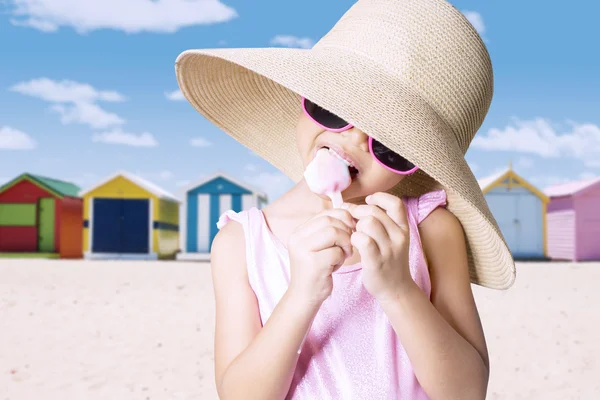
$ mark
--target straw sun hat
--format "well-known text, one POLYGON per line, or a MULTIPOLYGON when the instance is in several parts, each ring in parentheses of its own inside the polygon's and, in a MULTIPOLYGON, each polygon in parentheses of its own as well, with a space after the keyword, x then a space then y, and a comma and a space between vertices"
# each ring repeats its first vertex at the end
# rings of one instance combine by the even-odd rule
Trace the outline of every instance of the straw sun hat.
POLYGON ((186 99, 208 120, 297 182, 303 178, 303 167, 296 146, 295 129, 301 110, 301 95, 349 122, 418 166, 418 172, 406 178, 389 192, 399 196, 417 196, 435 189, 445 189, 448 197, 448 208, 460 221, 466 234, 471 282, 488 288, 507 289, 515 280, 514 261, 478 184, 464 157, 470 143, 486 116, 493 95, 493 75, 490 57, 480 37, 464 15, 445 0, 358 0, 312 49, 269 48, 187 50, 176 59, 176 73, 179 85, 186 99))

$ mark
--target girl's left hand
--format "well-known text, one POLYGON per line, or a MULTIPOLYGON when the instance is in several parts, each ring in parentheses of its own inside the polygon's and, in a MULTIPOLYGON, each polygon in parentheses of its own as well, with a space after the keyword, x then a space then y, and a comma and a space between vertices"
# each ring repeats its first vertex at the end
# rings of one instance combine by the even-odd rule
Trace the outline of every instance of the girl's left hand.
POLYGON ((357 221, 356 230, 351 236, 351 243, 359 251, 363 268, 362 274, 364 287, 376 298, 380 301, 397 296, 407 284, 414 283, 409 268, 409 250, 410 232, 405 207, 401 199, 388 193, 378 192, 366 198, 367 205, 359 205, 344 203, 344 206, 357 221))

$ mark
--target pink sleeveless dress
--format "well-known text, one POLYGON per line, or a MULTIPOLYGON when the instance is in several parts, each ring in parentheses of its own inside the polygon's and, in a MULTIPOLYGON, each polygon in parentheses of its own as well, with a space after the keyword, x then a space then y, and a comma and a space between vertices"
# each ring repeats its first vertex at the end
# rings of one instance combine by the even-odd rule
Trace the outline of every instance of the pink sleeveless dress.
MULTIPOLYGON (((324 400, 328 399, 419 400, 428 399, 415 376, 409 359, 386 315, 372 295, 362 286, 361 263, 341 267, 333 276, 333 293, 323 304, 316 316, 302 348, 287 399, 299 399, 324 400)), ((228 221, 233 220, 241 224, 245 233, 248 275, 250 284, 257 297, 262 325, 266 322, 288 287, 290 281, 288 252, 283 243, 275 237, 266 224, 262 211, 256 208, 236 213, 232 209, 222 214, 217 225, 220 230, 228 221)), ((430 297, 431 287, 427 265, 421 246, 418 225, 437 207, 446 205, 446 193, 441 190, 428 193, 418 198, 403 198, 410 227, 410 242, 409 261, 411 274, 418 286, 430 297)))

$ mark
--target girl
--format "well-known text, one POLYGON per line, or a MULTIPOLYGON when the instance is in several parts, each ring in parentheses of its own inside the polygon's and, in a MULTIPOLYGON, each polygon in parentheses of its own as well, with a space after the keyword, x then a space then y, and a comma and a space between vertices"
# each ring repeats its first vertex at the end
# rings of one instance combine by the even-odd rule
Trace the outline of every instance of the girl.
POLYGON ((506 290, 515 280, 514 262, 463 155, 489 109, 493 87, 491 60, 479 36, 463 15, 444 0, 359 0, 313 49, 227 49, 186 51, 176 60, 178 82, 186 98, 202 115, 292 178, 297 185, 265 208, 223 212, 211 250, 211 264, 216 302, 215 363, 217 391, 222 399, 485 399, 489 372, 488 354, 470 283, 506 290), (322 146, 348 161, 353 180, 343 194, 345 205, 334 210, 328 198, 311 193, 301 173, 322 146))

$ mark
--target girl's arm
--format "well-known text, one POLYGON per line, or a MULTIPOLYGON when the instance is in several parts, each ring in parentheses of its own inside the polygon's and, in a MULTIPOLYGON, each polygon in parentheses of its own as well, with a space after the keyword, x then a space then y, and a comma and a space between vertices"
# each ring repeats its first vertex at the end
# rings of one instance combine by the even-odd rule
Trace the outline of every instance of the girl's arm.
POLYGON ((256 297, 249 284, 245 258, 245 247, 245 240, 242 225, 230 222, 220 230, 213 241, 211 252, 211 264, 216 307, 215 350, 215 378, 219 397, 224 400, 241 399, 284 399, 289 390, 298 358, 298 350, 318 308, 304 303, 295 301, 290 291, 285 294, 262 329, 256 297))
POLYGON ((464 233, 458 220, 447 209, 437 208, 419 225, 422 244, 429 265, 432 287, 431 302, 423 291, 411 279, 404 288, 399 288, 397 296, 385 302, 382 306, 401 341, 411 361, 415 374, 421 385, 432 400, 453 399, 485 399, 489 374, 489 365, 487 349, 483 331, 471 289, 464 233))

